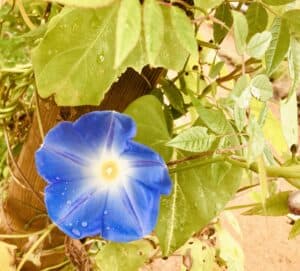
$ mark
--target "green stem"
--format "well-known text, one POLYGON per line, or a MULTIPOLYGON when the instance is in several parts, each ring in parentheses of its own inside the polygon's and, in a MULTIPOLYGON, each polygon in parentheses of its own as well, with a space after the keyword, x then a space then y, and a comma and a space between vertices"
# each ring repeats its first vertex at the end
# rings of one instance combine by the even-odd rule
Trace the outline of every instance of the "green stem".
POLYGON ((246 208, 259 206, 259 204, 257 203, 253 203, 251 204, 237 205, 226 207, 225 210, 232 210, 246 208))
POLYGON ((176 168, 172 168, 169 170, 170 174, 181 171, 187 170, 192 168, 204 166, 205 165, 214 163, 219 162, 224 162, 226 160, 224 156, 220 156, 216 157, 210 158, 204 160, 189 164, 188 165, 178 166, 176 168))

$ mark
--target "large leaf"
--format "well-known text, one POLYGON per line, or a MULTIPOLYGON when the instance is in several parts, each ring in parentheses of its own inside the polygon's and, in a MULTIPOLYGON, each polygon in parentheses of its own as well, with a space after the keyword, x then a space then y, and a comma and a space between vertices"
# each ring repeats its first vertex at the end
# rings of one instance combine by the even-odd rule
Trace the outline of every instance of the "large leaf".
POLYGON ((297 96, 296 92, 293 92, 293 93, 289 99, 281 101, 280 104, 280 113, 282 126, 284 135, 287 143, 290 148, 293 144, 298 144, 299 140, 298 133, 298 113, 297 96))
MULTIPOLYGON (((229 28, 231 27, 233 22, 233 18, 231 12, 230 6, 228 3, 224 2, 216 9, 215 16, 216 18, 224 23, 229 28)), ((214 23, 213 25, 213 29, 214 41, 217 43, 221 43, 225 37, 227 35, 228 31, 225 27, 217 23, 214 23)))
POLYGON ((83 7, 91 7, 95 8, 96 7, 100 7, 108 5, 115 1, 116 0, 83 0, 85 1, 79 0, 51 0, 46 2, 57 2, 64 5, 74 6, 83 7))
POLYGON ((215 7, 219 5, 224 1, 222 0, 204 0, 206 1, 200 0, 194 0, 194 2, 195 6, 204 10, 208 10, 215 7))
POLYGON ((254 2, 250 4, 246 13, 246 16, 248 24, 249 29, 248 38, 249 39, 256 33, 264 31, 267 26, 268 22, 268 14, 262 4, 255 2, 254 2))
POLYGON ((247 21, 245 17, 242 13, 235 11, 233 11, 233 29, 235 42, 235 46, 238 53, 238 54, 242 55, 244 53, 246 46, 246 41, 248 34, 248 26, 247 21))
POLYGON ((283 14, 283 18, 287 20, 288 23, 292 34, 296 36, 298 39, 300 36, 300 22, 299 18, 300 14, 300 9, 293 9, 289 10, 283 14))
POLYGON ((126 270, 135 271, 139 270, 140 266, 141 268, 149 258, 154 250, 152 245, 149 241, 143 240, 133 242, 121 244, 122 243, 110 243, 103 246, 100 250, 95 257, 96 264, 100 271, 122 271, 126 270))
POLYGON ((197 56, 197 43, 195 38, 194 29, 192 23, 183 10, 177 7, 173 6, 169 9, 171 9, 171 21, 173 26, 176 31, 177 37, 182 46, 193 56, 197 56))
POLYGON ((263 0, 263 2, 269 5, 274 5, 274 6, 287 4, 296 1, 294 0, 263 0))
POLYGON ((146 95, 139 98, 129 105, 124 112, 132 117, 135 121, 137 125, 137 135, 135 138, 135 140, 151 147, 162 155, 167 162, 171 157, 172 153, 172 149, 165 147, 166 142, 167 142, 171 139, 168 131, 166 122, 164 114, 161 103, 159 102, 157 98, 151 95, 146 95))
POLYGON ((141 8, 139 0, 122 0, 120 3, 120 7, 118 12, 116 32, 116 38, 115 61, 115 66, 116 68, 120 66, 124 60, 129 54, 133 49, 138 42, 141 30, 141 8))
POLYGON ((289 92, 289 96, 294 93, 297 89, 300 83, 300 42, 294 38, 292 37, 291 39, 289 52, 288 57, 289 70, 290 76, 292 80, 292 84, 289 92))
MULTIPOLYGON (((44 38, 37 48, 33 51, 32 58, 39 95, 44 98, 46 98, 54 94, 56 102, 60 105, 70 105, 99 104, 105 93, 122 72, 128 67, 132 67, 139 71, 144 65, 148 64, 147 57, 145 50, 144 41, 141 36, 139 41, 135 47, 124 61, 120 68, 114 70, 116 43, 116 26, 120 2, 118 1, 112 5, 98 9, 86 9, 66 8, 58 15, 50 21, 48 29, 44 38)), ((164 67, 168 69, 181 70, 189 53, 184 48, 180 46, 177 38, 175 29, 171 26, 170 9, 167 7, 162 7, 164 17, 165 27, 164 35, 160 51, 154 65, 164 67), (174 58, 174 51, 178 52, 174 58)))
POLYGON ((272 39, 269 47, 265 54, 266 68, 267 72, 269 75, 273 73, 279 65, 284 58, 288 50, 290 41, 290 38, 288 26, 285 20, 281 20, 283 19, 277 17, 274 20, 271 30, 272 35, 272 39))
POLYGON ((262 74, 259 74, 252 79, 250 85, 250 90, 253 96, 259 100, 264 102, 270 99, 273 95, 273 90, 272 85, 269 79, 266 75, 262 74))
POLYGON ((170 141, 169 141, 167 145, 170 146, 184 150, 194 152, 201 152, 208 151, 211 147, 215 139, 215 136, 207 133, 207 129, 208 128, 204 127, 195 126, 185 130, 177 136, 170 141))
POLYGON ((160 6, 156 0, 146 0, 143 5, 143 21, 145 41, 145 45, 148 58, 149 64, 153 65, 161 47, 164 33, 164 20, 162 11, 160 6))
MULTIPOLYGON (((232 166, 226 162, 220 161, 213 164, 208 164, 194 168, 184 170, 172 174, 172 178, 174 182, 172 194, 167 197, 163 197, 161 203, 161 207, 158 224, 156 230, 164 254, 167 255, 171 253, 181 246, 193 233, 199 230, 209 223, 224 207, 234 194, 239 185, 241 174, 241 169, 232 166)), ((220 124, 219 128, 211 124, 209 128, 224 133, 233 133, 233 129, 226 119, 222 112, 205 108, 199 110, 199 116, 202 122, 212 124, 216 122, 220 124), (219 116, 216 113, 212 116, 213 111, 219 112, 219 116)), ((237 144, 237 138, 233 136, 228 137, 231 144, 237 144)), ((223 147, 226 143, 222 143, 219 147, 223 147)))
POLYGON ((265 31, 261 33, 257 33, 253 35, 247 45, 247 54, 252 57, 254 58, 261 59, 268 48, 270 44, 272 38, 272 34, 268 31, 265 31))

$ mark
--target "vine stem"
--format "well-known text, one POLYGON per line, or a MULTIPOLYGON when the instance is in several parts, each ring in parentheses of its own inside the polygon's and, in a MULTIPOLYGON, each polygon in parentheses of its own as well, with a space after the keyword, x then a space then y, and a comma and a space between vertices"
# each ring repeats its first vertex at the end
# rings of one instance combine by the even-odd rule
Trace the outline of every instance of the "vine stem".
POLYGON ((35 87, 35 92, 34 94, 36 103, 36 107, 37 117, 38 125, 40 133, 42 140, 44 140, 45 135, 43 126, 41 118, 40 110, 39 97, 36 89, 35 87))
POLYGON ((13 164, 13 165, 19 174, 22 179, 29 189, 36 197, 43 206, 44 204, 44 202, 42 198, 37 191, 36 192, 31 184, 24 175, 14 158, 10 145, 6 124, 5 120, 3 120, 3 131, 4 137, 8 152, 8 154, 13 164))
POLYGON ((22 269, 22 268, 29 257, 37 248, 42 242, 51 232, 55 227, 54 223, 48 226, 48 227, 44 232, 39 238, 30 248, 25 254, 22 258, 17 268, 17 271, 21 271, 22 269))
MULTIPOLYGON (((257 163, 248 164, 247 162, 238 159, 227 155, 222 155, 224 156, 219 156, 205 159, 197 162, 175 167, 169 169, 170 174, 181 171, 183 171, 200 166, 220 162, 227 162, 238 167, 250 170, 256 173, 259 173, 259 171, 257 163)), ((281 167, 269 166, 265 166, 265 172, 267 177, 271 177, 294 178, 300 178, 300 166, 285 166, 281 167)), ((202 156, 196 155, 184 158, 181 160, 176 160, 175 164, 179 163, 183 163, 187 162, 203 157, 203 153, 202 156)), ((175 161, 170 161, 168 164, 169 166, 174 164, 175 161)))
POLYGON ((24 21, 30 30, 34 30, 36 27, 32 22, 27 14, 23 5, 22 0, 16 0, 16 4, 19 10, 24 21))

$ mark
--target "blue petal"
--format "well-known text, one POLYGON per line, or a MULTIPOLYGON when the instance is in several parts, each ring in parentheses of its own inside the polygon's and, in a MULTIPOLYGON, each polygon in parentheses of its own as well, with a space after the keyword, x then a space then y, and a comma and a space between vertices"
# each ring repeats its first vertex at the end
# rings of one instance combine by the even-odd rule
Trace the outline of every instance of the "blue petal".
POLYGON ((84 141, 87 142, 92 149, 96 150, 100 148, 104 148, 107 150, 113 149, 114 151, 119 153, 123 151, 124 148, 126 148, 127 141, 135 136, 136 132, 136 127, 134 121, 129 116, 113 111, 95 111, 84 115, 80 118, 74 123, 74 127, 81 135, 84 141))
POLYGON ((141 144, 136 143, 129 140, 128 147, 121 155, 122 158, 129 161, 129 165, 132 169, 130 174, 130 178, 142 183, 150 188, 158 190, 162 194, 170 194, 172 186, 172 182, 168 173, 168 169, 160 155, 149 148, 141 144))
POLYGON ((62 122, 52 129, 48 133, 44 140, 44 143, 36 153, 35 158, 36 165, 39 175, 49 182, 54 182, 58 180, 65 180, 69 181, 75 179, 87 177, 83 173, 85 167, 89 165, 89 157, 91 156, 91 152, 79 134, 73 129, 72 123, 66 122, 62 122))
POLYGON ((128 185, 127 187, 123 187, 116 191, 109 191, 108 194, 106 206, 103 218, 103 222, 102 235, 105 239, 118 242, 127 242, 137 240, 152 232, 157 220, 160 196, 158 191, 154 191, 141 185, 128 185))
POLYGON ((74 181, 72 182, 61 182, 53 183, 46 187, 45 200, 47 209, 49 216, 62 231, 73 238, 79 239, 88 236, 98 235, 101 234, 102 223, 102 219, 107 198, 107 194, 106 190, 98 191, 89 186, 83 181, 74 181))

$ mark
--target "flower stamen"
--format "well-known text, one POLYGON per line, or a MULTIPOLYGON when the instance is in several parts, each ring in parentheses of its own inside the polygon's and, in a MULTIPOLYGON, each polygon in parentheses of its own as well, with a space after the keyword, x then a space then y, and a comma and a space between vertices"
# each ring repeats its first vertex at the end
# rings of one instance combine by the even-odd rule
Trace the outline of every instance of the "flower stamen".
POLYGON ((115 181, 117 178, 119 174, 119 167, 117 162, 113 160, 106 160, 108 161, 104 161, 101 166, 101 175, 103 179, 104 180, 108 182, 115 181))

